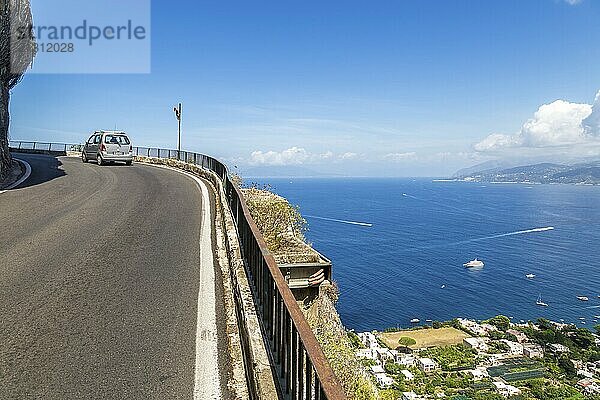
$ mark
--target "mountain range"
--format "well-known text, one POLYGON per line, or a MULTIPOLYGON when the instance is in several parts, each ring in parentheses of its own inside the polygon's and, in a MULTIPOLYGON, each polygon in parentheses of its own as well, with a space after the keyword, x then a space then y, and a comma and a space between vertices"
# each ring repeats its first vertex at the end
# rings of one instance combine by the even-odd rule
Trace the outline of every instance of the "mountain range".
POLYGON ((501 166, 501 163, 486 163, 456 172, 454 179, 465 181, 488 182, 533 183, 546 184, 555 183, 578 184, 600 185, 600 161, 595 161, 570 165, 550 163, 544 163, 506 168, 501 166))

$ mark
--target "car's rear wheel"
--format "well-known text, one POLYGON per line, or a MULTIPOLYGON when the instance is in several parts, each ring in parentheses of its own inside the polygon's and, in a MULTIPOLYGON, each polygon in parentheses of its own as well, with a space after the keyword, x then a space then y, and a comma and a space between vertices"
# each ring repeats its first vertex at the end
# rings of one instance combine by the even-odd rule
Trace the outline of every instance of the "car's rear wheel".
POLYGON ((100 166, 104 165, 104 162, 101 156, 101 155, 98 154, 97 157, 97 164, 100 166))
POLYGON ((131 166, 132 165, 132 161, 126 161, 126 165, 129 166, 131 166))
POLYGON ((86 163, 88 162, 88 160, 85 152, 82 152, 82 157, 81 157, 83 162, 86 163))

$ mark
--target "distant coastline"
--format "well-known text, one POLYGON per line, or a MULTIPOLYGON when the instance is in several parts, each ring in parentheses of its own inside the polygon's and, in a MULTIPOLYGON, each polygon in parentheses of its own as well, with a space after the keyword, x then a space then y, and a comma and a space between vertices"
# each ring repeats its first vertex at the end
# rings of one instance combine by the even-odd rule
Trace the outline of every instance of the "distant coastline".
MULTIPOLYGON (((474 182, 481 183, 514 184, 568 184, 592 186, 600 185, 600 162, 591 162, 571 165, 567 165, 547 163, 538 164, 507 168, 496 168, 479 170, 476 166, 469 169, 457 172, 453 178, 438 181, 474 182)), ((487 168, 483 164, 481 168, 487 168)))

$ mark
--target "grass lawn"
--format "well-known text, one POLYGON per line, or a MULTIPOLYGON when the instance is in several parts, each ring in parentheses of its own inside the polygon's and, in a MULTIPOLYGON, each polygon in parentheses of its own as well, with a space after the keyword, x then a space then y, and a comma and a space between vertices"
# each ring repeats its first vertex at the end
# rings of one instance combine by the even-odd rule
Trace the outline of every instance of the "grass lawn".
POLYGON ((398 341, 401 337, 409 337, 415 340, 416 344, 409 347, 414 349, 430 347, 448 346, 449 345, 461 344, 464 338, 469 337, 470 336, 460 330, 450 327, 443 327, 445 328, 435 329, 407 330, 402 331, 385 333, 380 333, 380 338, 390 349, 394 349, 399 346, 398 341))

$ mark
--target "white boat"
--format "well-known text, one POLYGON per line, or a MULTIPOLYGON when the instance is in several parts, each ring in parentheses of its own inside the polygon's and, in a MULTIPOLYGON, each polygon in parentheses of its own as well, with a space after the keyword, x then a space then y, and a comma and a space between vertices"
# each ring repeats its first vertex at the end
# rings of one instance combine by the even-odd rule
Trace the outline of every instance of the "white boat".
POLYGON ((537 302, 536 300, 536 305, 546 307, 550 306, 548 304, 542 301, 541 293, 538 297, 537 302))
POLYGON ((478 267, 482 267, 484 266, 484 262, 475 258, 475 259, 463 264, 463 266, 469 268, 478 267))
POLYGON ((577 296, 577 300, 578 299, 581 301, 589 301, 589 298, 585 296, 577 296))
POLYGON ((410 322, 415 324, 420 322, 421 321, 417 318, 415 318, 410 321, 410 322))
POLYGON ((529 274, 525 275, 527 277, 525 278, 531 279, 535 278, 536 275, 534 274, 529 274))

